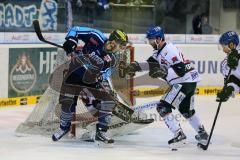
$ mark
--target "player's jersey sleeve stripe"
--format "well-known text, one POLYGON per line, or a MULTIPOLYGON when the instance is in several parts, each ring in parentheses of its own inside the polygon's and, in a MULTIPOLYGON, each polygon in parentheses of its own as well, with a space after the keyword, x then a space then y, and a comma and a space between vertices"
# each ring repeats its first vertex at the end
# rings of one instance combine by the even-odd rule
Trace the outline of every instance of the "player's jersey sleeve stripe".
POLYGON ((81 37, 81 35, 93 34, 94 35, 98 38, 100 42, 104 43, 107 39, 103 33, 95 29, 90 28, 86 27, 73 27, 68 33, 66 37, 67 38, 71 36, 74 37, 81 37))
POLYGON ((95 34, 99 39, 103 44, 107 39, 103 33, 97 30, 92 30, 92 34, 95 34))

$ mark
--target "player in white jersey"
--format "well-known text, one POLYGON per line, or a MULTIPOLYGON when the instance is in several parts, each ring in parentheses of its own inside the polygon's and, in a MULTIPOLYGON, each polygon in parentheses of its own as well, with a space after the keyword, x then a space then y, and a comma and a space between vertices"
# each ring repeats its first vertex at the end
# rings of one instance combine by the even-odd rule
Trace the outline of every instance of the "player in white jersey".
MULTIPOLYGON (((154 51, 153 55, 149 57, 147 61, 149 65, 148 64, 149 75, 153 78, 161 78, 165 80, 170 84, 170 88, 163 96, 160 101, 158 105, 157 110, 167 126, 174 135, 172 139, 168 141, 168 144, 173 147, 179 147, 185 144, 186 137, 181 127, 179 121, 172 117, 175 117, 174 113, 172 113, 172 109, 178 109, 183 116, 187 119, 190 124, 195 130, 198 134, 194 137, 199 141, 207 141, 208 135, 194 109, 194 95, 197 84, 200 80, 199 74, 188 60, 184 59, 182 52, 173 44, 165 41, 164 33, 161 27, 155 26, 157 27, 151 27, 147 32, 147 37, 149 44, 153 47, 154 51)), ((128 73, 134 75, 136 71, 141 71, 146 65, 136 62, 132 62, 127 68, 128 73)))
POLYGON ((222 67, 221 67, 224 78, 227 85, 227 86, 220 91, 217 95, 217 101, 220 102, 220 101, 223 102, 227 101, 231 95, 234 95, 240 92, 240 60, 239 62, 240 56, 240 52, 239 37, 237 33, 232 31, 229 31, 224 33, 220 36, 219 43, 222 47, 223 48, 223 52, 225 52, 227 56, 224 59, 222 63, 222 67), (227 76, 230 69, 231 69, 231 72, 229 77, 227 80, 227 76))

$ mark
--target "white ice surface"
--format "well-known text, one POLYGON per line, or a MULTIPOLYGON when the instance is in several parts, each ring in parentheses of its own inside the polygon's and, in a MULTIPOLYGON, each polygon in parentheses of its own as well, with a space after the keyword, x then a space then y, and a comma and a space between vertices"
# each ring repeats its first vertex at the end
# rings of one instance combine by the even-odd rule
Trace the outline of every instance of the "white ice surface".
MULTIPOLYGON (((207 151, 202 151, 196 147, 196 142, 194 139, 195 132, 190 127, 188 123, 181 118, 181 124, 188 138, 189 144, 185 148, 181 148, 176 151, 172 151, 167 147, 167 142, 172 136, 162 121, 158 119, 151 125, 133 134, 114 138, 116 142, 113 148, 96 148, 92 142, 82 142, 78 140, 69 139, 61 140, 58 142, 52 142, 50 137, 31 136, 29 137, 16 137, 13 132, 20 122, 24 121, 33 108, 34 107, 28 106, 20 107, 0 108, 0 160, 78 160, 111 160, 156 160, 207 160, 239 160, 240 158, 240 104, 240 97, 236 97, 223 104, 222 105, 216 126, 213 134, 212 143, 207 151)), ((215 96, 198 96, 196 99, 196 110, 205 126, 205 127, 210 133, 210 130, 218 104, 215 100, 215 96)), ((156 98, 148 98, 146 99, 139 99, 138 103, 156 100, 156 98)), ((151 113, 156 113, 154 109, 151 113)))

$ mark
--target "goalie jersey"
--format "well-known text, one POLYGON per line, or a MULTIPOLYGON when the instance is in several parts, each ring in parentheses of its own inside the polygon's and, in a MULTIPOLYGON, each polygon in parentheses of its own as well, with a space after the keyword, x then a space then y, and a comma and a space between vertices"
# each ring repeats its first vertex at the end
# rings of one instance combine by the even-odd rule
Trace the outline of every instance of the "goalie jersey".
MULTIPOLYGON (((227 86, 232 86, 234 89, 234 93, 236 94, 240 92, 240 61, 239 59, 237 68, 232 70, 230 74, 229 80, 227 82, 227 86)), ((227 64, 227 55, 222 62, 221 65, 221 71, 225 78, 226 81, 227 75, 230 69, 227 64)), ((238 45, 236 49, 238 52, 239 55, 240 53, 240 46, 238 45)))
POLYGON ((198 72, 197 71, 190 62, 189 60, 184 59, 182 52, 175 46, 171 43, 166 42, 162 48, 162 49, 156 51, 152 56, 155 59, 159 62, 159 64, 164 66, 167 67, 168 71, 167 77, 165 78, 167 82, 171 85, 179 83, 199 82, 200 81, 200 77, 198 72))

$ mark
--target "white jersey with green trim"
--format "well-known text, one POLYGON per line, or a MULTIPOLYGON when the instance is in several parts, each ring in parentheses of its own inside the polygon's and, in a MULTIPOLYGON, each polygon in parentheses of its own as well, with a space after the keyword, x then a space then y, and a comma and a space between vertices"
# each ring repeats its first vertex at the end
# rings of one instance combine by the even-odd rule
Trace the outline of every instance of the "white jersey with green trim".
POLYGON ((193 64, 191 64, 189 60, 184 59, 182 52, 182 51, 173 44, 171 43, 167 43, 167 41, 165 46, 161 49, 153 53, 152 57, 156 59, 159 63, 161 65, 163 65, 167 67, 168 69, 168 73, 166 79, 167 80, 169 84, 173 85, 174 84, 180 83, 199 82, 200 80, 200 76, 196 69, 195 70, 193 64), (187 72, 185 74, 183 77, 178 76, 174 70, 173 70, 172 66, 179 63, 179 62, 183 62, 185 65, 191 69, 187 72))

